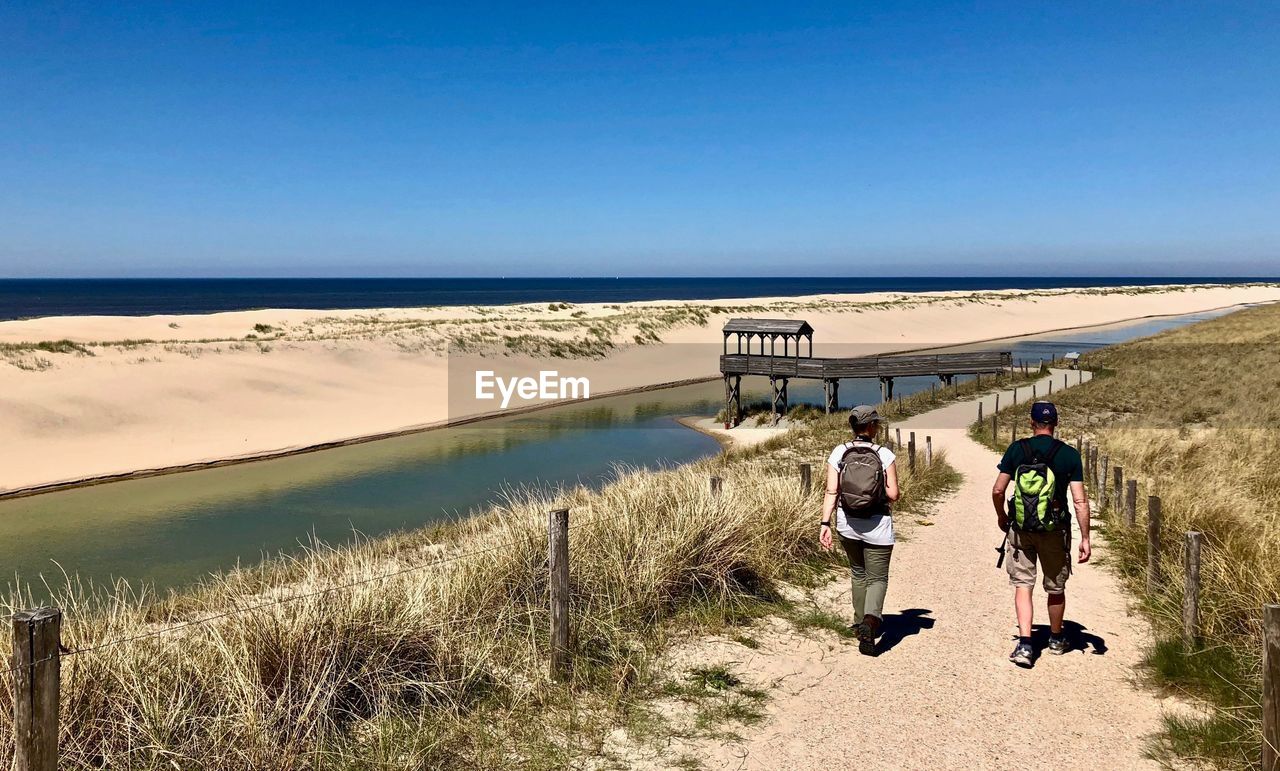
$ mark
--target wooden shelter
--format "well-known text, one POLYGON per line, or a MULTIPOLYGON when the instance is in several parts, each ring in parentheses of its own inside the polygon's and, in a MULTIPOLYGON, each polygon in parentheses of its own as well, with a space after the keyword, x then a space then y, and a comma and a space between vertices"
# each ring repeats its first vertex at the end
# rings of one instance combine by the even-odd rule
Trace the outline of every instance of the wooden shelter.
POLYGON ((751 347, 755 338, 759 338, 759 355, 777 356, 776 343, 780 338, 783 344, 782 356, 801 356, 801 340, 808 340, 808 352, 806 357, 812 358, 812 341, 814 330, 806 321, 783 319, 739 319, 730 319, 723 328, 724 354, 729 354, 728 341, 731 335, 736 335, 737 354, 751 354, 751 347), (765 342, 767 338, 769 342, 769 352, 765 353, 765 342), (794 355, 789 351, 793 340, 795 348, 794 355))

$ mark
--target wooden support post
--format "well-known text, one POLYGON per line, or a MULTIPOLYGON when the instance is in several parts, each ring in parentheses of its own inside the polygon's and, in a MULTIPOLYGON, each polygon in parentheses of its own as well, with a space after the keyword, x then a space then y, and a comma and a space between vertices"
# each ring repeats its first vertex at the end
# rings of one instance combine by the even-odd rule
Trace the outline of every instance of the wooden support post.
POLYGON ((1280 605, 1271 604, 1264 606, 1263 617, 1264 639, 1263 678, 1263 732, 1262 767, 1263 771, 1280 771, 1280 605))
MULTIPOLYGON (((1147 590, 1149 594, 1158 594, 1161 588, 1162 580, 1160 561, 1160 545, 1162 521, 1161 499, 1156 496, 1149 496, 1148 501, 1147 545, 1148 549, 1147 572, 1147 590)), ((1136 480, 1130 480, 1130 490, 1136 491, 1136 480)))
POLYGON ((1199 595, 1200 591, 1200 557, 1202 536, 1201 532, 1191 531, 1186 533, 1186 541, 1184 557, 1184 593, 1182 605, 1182 617, 1183 639, 1188 649, 1198 648, 1200 637, 1199 595))
POLYGON ((930 387, 930 404, 934 403, 936 399, 936 382, 931 382, 930 387))
POLYGON ((41 608, 36 610, 19 612, 13 616, 13 668, 14 736, 15 750, 13 766, 16 771, 58 771, 58 757, 60 666, 60 631, 62 612, 54 608, 41 608))
POLYGON ((800 475, 800 491, 802 495, 807 496, 810 494, 812 487, 812 467, 810 463, 799 463, 800 475))
POLYGON ((716 495, 720 493, 722 484, 722 479, 717 476, 710 476, 710 492, 712 495, 716 495))
POLYGON ((909 432, 908 446, 908 463, 910 471, 914 472, 916 467, 916 452, 915 433, 913 432, 909 432))
POLYGON ((568 539, 569 509, 558 509, 549 513, 549 552, 551 619, 551 643, 550 672, 553 679, 559 682, 567 679, 571 663, 569 644, 569 543, 568 539))
POLYGON ((998 420, 996 415, 992 414, 990 419, 991 425, 991 434, 993 443, 998 442, 998 420))
POLYGON ((933 457, 931 437, 932 436, 926 435, 925 440, 925 464, 926 468, 931 468, 933 461, 933 457))

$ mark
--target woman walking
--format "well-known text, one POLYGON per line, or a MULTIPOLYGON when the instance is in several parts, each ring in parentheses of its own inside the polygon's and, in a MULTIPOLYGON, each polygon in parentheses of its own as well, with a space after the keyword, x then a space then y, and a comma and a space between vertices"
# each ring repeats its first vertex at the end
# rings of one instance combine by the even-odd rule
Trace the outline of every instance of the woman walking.
POLYGON ((828 460, 826 491, 821 516, 820 545, 826 552, 833 548, 833 525, 848 557, 851 572, 852 600, 855 622, 853 629, 859 640, 859 651, 865 655, 876 655, 875 641, 881 630, 890 561, 895 540, 890 505, 900 497, 894 452, 874 442, 880 427, 878 412, 872 407, 863 405, 852 409, 849 420, 854 438, 834 448, 828 460))

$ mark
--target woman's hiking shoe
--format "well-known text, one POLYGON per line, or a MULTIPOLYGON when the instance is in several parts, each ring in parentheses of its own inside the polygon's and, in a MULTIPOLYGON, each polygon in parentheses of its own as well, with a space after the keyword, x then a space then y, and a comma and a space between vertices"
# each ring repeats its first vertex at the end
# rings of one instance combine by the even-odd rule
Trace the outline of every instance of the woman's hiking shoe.
POLYGON ((1070 650, 1070 645, 1065 636, 1060 634, 1058 635, 1051 635, 1047 647, 1048 652, 1055 655, 1062 655, 1066 653, 1070 650))
POLYGON ((1034 651, 1032 647, 1029 643, 1020 641, 1014 649, 1009 658, 1017 666, 1030 669, 1033 665, 1034 651))
POLYGON ((866 616, 864 621, 854 626, 854 630, 859 640, 859 651, 862 655, 873 656, 877 655, 875 639, 878 631, 878 620, 871 616, 866 616))

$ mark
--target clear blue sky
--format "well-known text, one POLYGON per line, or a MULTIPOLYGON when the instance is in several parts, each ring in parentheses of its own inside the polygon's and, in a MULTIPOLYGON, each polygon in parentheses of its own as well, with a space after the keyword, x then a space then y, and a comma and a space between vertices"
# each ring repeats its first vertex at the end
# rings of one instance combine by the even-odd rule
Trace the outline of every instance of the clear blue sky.
POLYGON ((298 3, 30 3, 0 4, 0 276, 663 275, 769 274, 776 262, 789 274, 1280 274, 1280 4, 1268 2, 755 3, 298 3))

